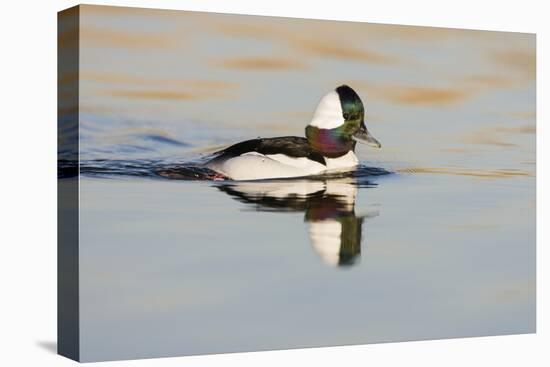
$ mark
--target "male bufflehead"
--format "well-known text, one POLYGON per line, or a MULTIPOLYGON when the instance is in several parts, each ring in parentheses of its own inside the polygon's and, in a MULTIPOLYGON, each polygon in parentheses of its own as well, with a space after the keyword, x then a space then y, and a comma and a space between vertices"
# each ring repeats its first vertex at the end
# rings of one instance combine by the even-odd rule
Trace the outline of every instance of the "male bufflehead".
POLYGON ((368 132, 364 122, 364 107, 360 98, 354 90, 346 85, 342 85, 324 96, 320 101, 311 120, 305 130, 307 138, 290 136, 271 138, 259 138, 240 142, 215 153, 215 157, 204 165, 208 168, 234 180, 246 180, 280 178, 300 177, 319 174, 333 171, 350 170, 357 166, 358 159, 354 152, 356 141, 365 143, 380 148, 381 144, 368 132))

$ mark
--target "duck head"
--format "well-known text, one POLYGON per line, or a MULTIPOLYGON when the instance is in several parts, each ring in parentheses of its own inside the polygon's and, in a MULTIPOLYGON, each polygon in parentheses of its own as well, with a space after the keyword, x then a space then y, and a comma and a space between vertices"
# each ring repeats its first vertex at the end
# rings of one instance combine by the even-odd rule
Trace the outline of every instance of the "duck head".
POLYGON ((355 149, 356 142, 364 143, 375 147, 380 148, 381 144, 370 134, 366 127, 364 119, 364 107, 360 98, 352 88, 346 85, 342 85, 325 95, 320 101, 315 111, 312 119, 306 128, 306 136, 310 145, 316 150, 325 156, 330 157, 339 157, 355 149))

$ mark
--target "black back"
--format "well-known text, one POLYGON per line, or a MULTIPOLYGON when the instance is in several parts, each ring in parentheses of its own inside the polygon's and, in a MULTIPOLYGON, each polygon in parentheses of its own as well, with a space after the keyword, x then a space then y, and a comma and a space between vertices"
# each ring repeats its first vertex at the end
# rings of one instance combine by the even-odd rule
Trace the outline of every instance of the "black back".
POLYGON ((250 152, 255 152, 266 155, 281 154, 296 158, 304 157, 322 164, 326 165, 324 158, 321 154, 313 149, 306 138, 301 137, 287 136, 288 137, 266 138, 259 138, 240 142, 218 152, 214 153, 216 156, 213 161, 229 159, 250 152))

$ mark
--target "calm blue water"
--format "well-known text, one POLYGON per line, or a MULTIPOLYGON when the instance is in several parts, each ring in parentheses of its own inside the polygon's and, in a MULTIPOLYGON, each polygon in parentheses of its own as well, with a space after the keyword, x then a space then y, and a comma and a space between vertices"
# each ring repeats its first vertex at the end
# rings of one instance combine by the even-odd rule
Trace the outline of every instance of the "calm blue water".
POLYGON ((80 166, 80 276, 81 356, 84 361, 272 349, 535 332, 535 116, 534 35, 471 31, 174 12, 84 7, 81 15, 80 166), (383 143, 381 151, 357 146, 362 166, 355 174, 311 179, 246 182, 195 180, 188 172, 211 153, 234 142, 259 136, 302 135, 319 98, 342 82, 350 85, 364 98, 368 129, 383 143))

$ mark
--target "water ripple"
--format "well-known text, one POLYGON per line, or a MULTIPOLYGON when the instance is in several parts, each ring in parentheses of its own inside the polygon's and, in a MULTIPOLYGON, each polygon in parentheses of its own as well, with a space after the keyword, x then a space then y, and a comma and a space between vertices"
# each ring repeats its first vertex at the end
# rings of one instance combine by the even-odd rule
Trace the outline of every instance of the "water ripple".
MULTIPOLYGON (((201 165, 204 158, 199 160, 193 160, 185 162, 179 162, 151 159, 117 160, 98 159, 88 160, 81 160, 79 166, 76 161, 66 160, 60 160, 58 163, 59 172, 58 173, 59 178, 64 178, 77 176, 79 172, 83 176, 108 178, 119 177, 145 177, 176 180, 199 180, 232 181, 228 178, 201 165)), ((383 168, 360 165, 356 170, 344 172, 336 172, 313 176, 308 176, 307 179, 311 181, 332 179, 351 178, 355 178, 359 187, 368 187, 372 185, 370 179, 377 176, 390 174, 391 172, 383 168)), ((281 180, 292 180, 290 178, 281 180)))

